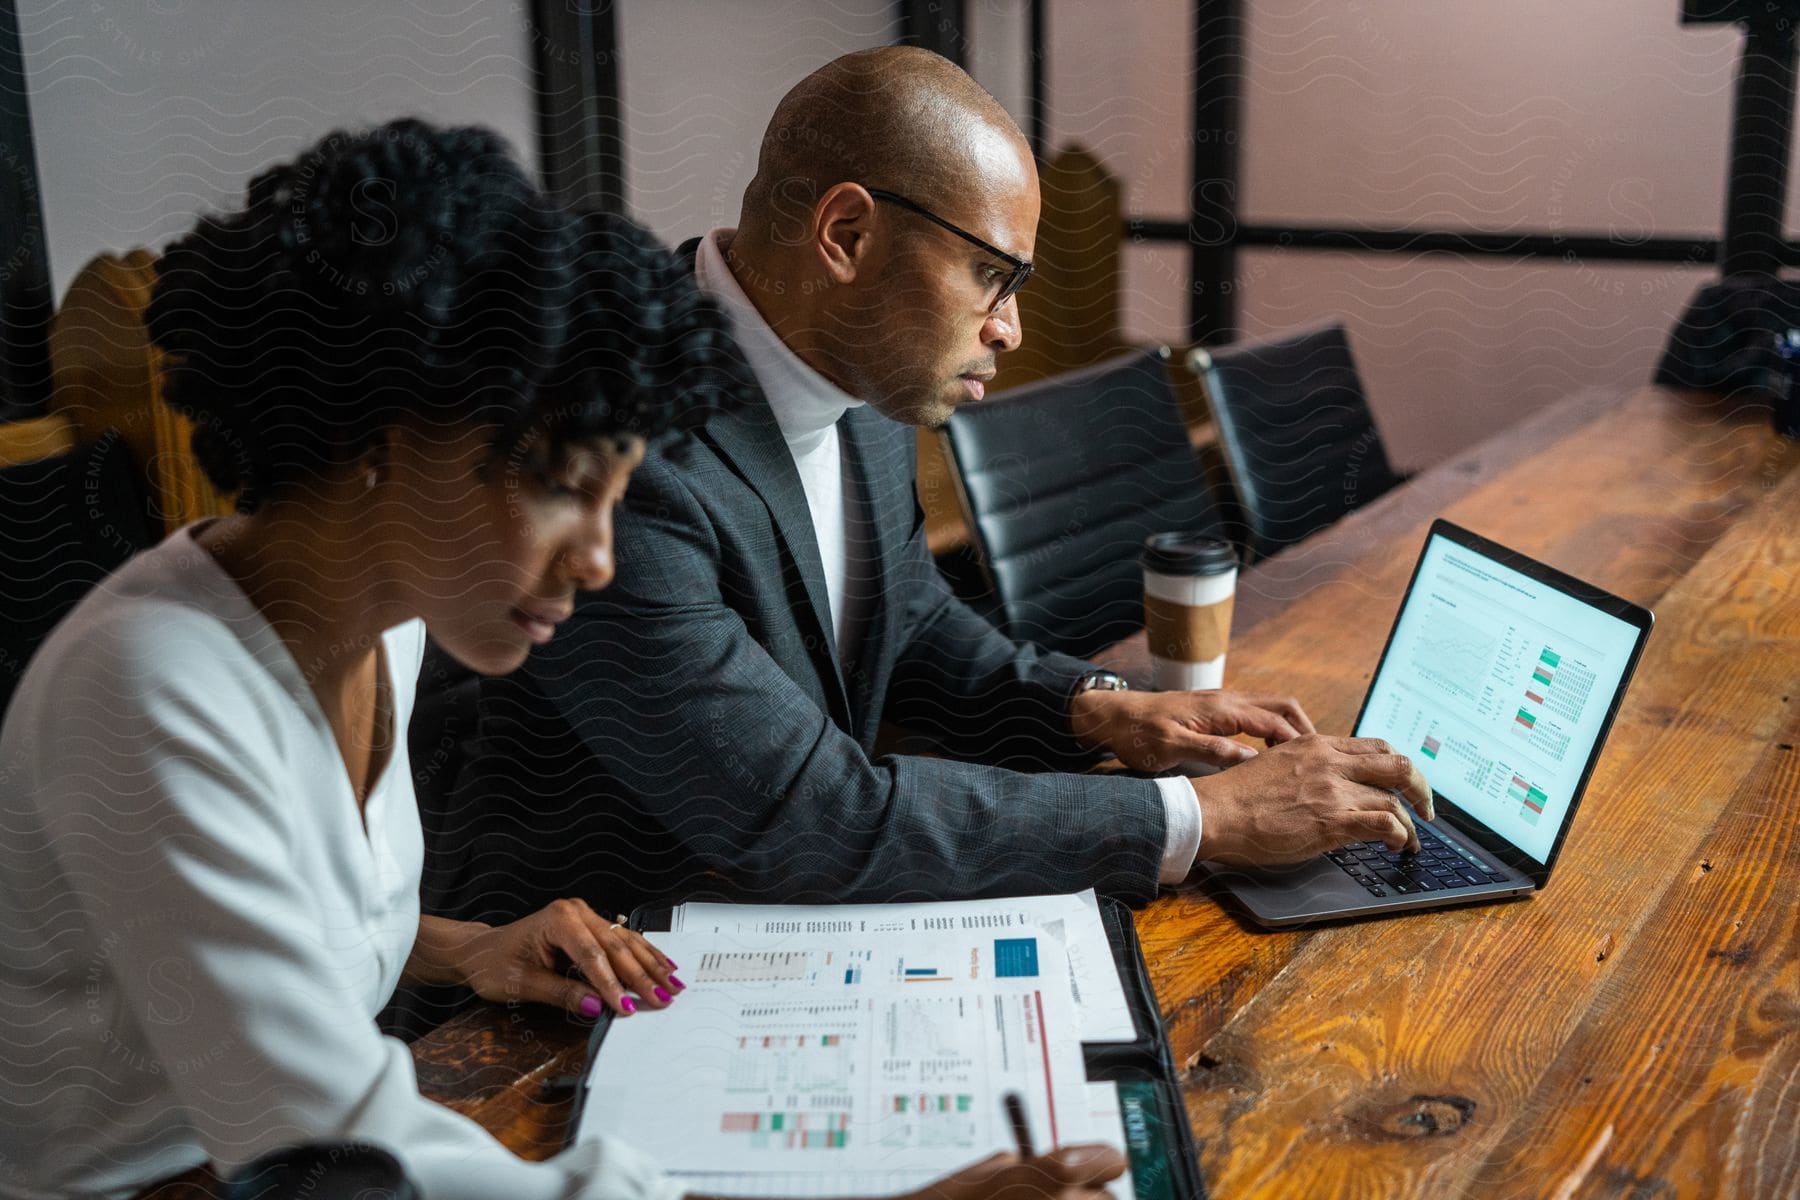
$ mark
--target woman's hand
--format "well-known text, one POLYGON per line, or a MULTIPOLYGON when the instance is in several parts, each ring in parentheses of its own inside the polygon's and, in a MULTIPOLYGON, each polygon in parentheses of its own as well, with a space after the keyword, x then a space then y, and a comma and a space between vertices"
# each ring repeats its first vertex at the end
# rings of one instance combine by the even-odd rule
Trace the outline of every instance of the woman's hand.
MULTIPOLYGON (((1011 1153, 996 1154, 895 1200, 1092 1200, 1105 1195, 1104 1185, 1124 1172, 1127 1163, 1118 1150, 1099 1144, 1065 1146, 1049 1154, 1022 1161, 1011 1153)), ((713 1194, 688 1193, 683 1200, 726 1200, 713 1194)))
POLYGON ((1064 1146, 1056 1151, 1024 1160, 1013 1154, 997 1154, 946 1177, 901 1200, 1064 1200, 1104 1196, 1104 1185, 1125 1171, 1126 1161, 1116 1149, 1100 1144, 1064 1146))
POLYGON ((595 914, 583 900, 564 898, 513 924, 483 929, 463 943, 460 966, 465 982, 485 999, 499 1001, 536 1000, 591 1018, 599 1016, 602 1004, 620 1015, 629 1015, 642 1006, 664 1008, 684 986, 672 973, 676 967, 638 933, 595 914), (580 971, 579 979, 565 973, 570 963, 580 971))

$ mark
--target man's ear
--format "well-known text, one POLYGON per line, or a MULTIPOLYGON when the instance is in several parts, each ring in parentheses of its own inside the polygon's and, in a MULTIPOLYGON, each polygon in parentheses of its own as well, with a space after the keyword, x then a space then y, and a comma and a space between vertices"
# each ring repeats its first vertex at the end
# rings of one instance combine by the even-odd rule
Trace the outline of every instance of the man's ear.
POLYGON ((867 268, 870 263, 876 235, 875 204, 867 190, 857 183, 845 182, 834 185, 823 194, 814 209, 813 241, 825 272, 834 283, 844 286, 855 281, 859 271, 867 268))

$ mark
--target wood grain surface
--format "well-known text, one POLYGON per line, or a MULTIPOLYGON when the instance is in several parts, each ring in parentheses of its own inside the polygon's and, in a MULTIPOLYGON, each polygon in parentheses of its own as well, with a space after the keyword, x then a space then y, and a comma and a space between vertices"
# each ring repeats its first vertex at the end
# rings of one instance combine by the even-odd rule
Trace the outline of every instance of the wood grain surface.
MULTIPOLYGON (((1430 519, 1441 514, 1658 610, 1659 623, 1550 888, 1533 900, 1278 934, 1247 928, 1196 889, 1167 895, 1138 916, 1139 930, 1182 1076, 1211 1196, 1244 1196, 1792 1196, 1800 1192, 1800 935, 1795 913, 1800 813, 1800 492, 1799 453, 1754 413, 1736 417, 1699 397, 1648 389, 1580 395, 1427 472, 1323 534, 1244 573, 1230 684, 1296 693, 1323 728, 1348 729, 1430 519)), ((502 1114, 490 1098, 470 1111, 511 1144, 535 1154, 555 1138, 567 1107, 540 1104, 502 1114)), ((419 1043, 423 1065, 466 1036, 448 1029, 419 1043)), ((1144 665, 1141 637, 1110 656, 1127 669, 1144 665)), ((463 1018, 473 1028, 495 1015, 481 1009, 463 1018)))
MULTIPOLYGON (((1323 731, 1350 726, 1430 520, 1440 514, 1656 610, 1657 626, 1547 890, 1529 900, 1276 933, 1245 926, 1198 888, 1168 893, 1138 915, 1138 927, 1179 1067, 1211 1197, 1800 1197, 1800 696, 1800 448, 1775 437, 1760 414, 1733 415, 1698 397, 1646 388, 1634 393, 1584 393, 1449 461, 1241 577, 1228 684, 1296 694, 1323 731)), ((423 1091, 469 1115, 526 1157, 542 1158, 561 1144, 570 1104, 546 1085, 580 1068, 586 1028, 555 1013, 487 1005, 467 1011, 414 1046, 423 1091)), ((1103 657, 1127 674, 1147 667, 1140 636, 1103 657)), ((193 1200, 207 1191, 161 1190, 161 1200, 193 1200)))
MULTIPOLYGON (((1213 1196, 1433 1196, 1792 1195, 1800 1185, 1793 876, 1780 876, 1800 805, 1789 755, 1800 669, 1800 491, 1793 450, 1759 424, 1691 410, 1680 397, 1645 392, 1505 468, 1449 504, 1445 515, 1658 609, 1659 624, 1549 889, 1530 901, 1272 934, 1243 928, 1200 895, 1166 897, 1140 916, 1140 928, 1175 1045, 1213 1196), (1764 981, 1745 995, 1719 979, 1710 950, 1744 953, 1718 929, 1733 919, 1756 925, 1760 949, 1739 974, 1764 981), (1739 883, 1728 901, 1705 855, 1752 844, 1732 864, 1739 883), (1695 1033, 1667 1024, 1660 1004, 1677 1004, 1695 1033), (1712 900, 1689 893, 1699 875, 1712 900)), ((1299 694, 1322 729, 1348 728, 1423 535, 1424 514, 1361 556, 1326 562, 1289 606, 1238 641, 1232 686, 1281 688, 1299 694)))

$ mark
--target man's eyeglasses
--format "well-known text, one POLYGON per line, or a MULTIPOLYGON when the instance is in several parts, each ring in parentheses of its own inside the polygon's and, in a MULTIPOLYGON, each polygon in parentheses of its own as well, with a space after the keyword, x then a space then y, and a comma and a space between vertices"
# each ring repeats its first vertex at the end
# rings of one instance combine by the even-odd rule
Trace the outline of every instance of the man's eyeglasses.
POLYGON ((867 188, 871 197, 900 206, 936 224, 975 246, 1009 266, 1010 270, 999 282, 999 289, 989 306, 989 313, 995 312, 1024 286, 1034 272, 1034 263, 1005 252, 905 197, 893 192, 875 188, 867 188))

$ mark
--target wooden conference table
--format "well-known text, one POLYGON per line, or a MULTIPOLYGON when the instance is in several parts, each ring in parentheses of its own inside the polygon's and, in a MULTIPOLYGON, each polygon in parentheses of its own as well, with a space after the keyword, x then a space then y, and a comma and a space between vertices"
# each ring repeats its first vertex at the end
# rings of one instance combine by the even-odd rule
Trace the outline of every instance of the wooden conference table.
MULTIPOLYGON (((1776 439, 1762 413, 1726 414, 1702 398, 1647 389, 1579 394, 1427 472, 1320 535, 1244 573, 1227 683, 1296 694, 1322 730, 1344 732, 1352 721, 1430 519, 1441 514, 1654 609, 1659 621, 1548 890, 1527 900, 1277 934, 1246 927, 1198 891, 1167 894, 1136 920, 1174 1050, 1210 1196, 1774 1197, 1800 1195, 1800 693, 1800 445, 1776 439)), ((558 1083, 581 1068, 585 1028, 551 1011, 490 1005, 467 1011, 414 1045, 421 1088, 484 1125, 524 1157, 546 1157, 561 1145, 569 1103, 558 1083)), ((1106 656, 1117 669, 1142 674, 1147 662, 1140 636, 1106 656)))

